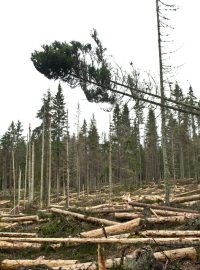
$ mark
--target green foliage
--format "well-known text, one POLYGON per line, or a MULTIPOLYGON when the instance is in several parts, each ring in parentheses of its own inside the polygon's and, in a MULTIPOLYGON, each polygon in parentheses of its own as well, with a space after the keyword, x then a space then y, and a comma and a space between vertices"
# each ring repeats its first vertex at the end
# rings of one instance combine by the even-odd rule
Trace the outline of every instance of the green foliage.
POLYGON ((63 43, 56 41, 49 45, 42 45, 42 51, 36 51, 32 54, 31 59, 36 69, 41 73, 45 75, 48 79, 61 80, 68 83, 72 88, 78 85, 80 85, 89 101, 94 102, 107 102, 114 103, 116 99, 116 94, 108 91, 115 86, 112 83, 111 65, 107 61, 105 57, 105 51, 106 51, 98 37, 96 30, 94 30, 91 35, 96 44, 92 48, 92 44, 83 44, 76 41, 72 41, 69 43, 63 42, 63 43), (90 83, 92 80, 94 84, 91 87, 90 83))

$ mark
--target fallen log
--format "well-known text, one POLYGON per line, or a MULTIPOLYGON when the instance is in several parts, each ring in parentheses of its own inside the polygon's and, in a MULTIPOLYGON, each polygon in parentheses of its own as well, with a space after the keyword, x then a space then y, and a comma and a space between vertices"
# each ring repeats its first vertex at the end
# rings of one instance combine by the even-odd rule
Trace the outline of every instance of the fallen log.
MULTIPOLYGON (((40 249, 41 245, 42 244, 35 243, 19 242, 15 242, 13 243, 5 241, 0 240, 0 250, 23 250, 29 248, 36 250, 40 249)), ((9 237, 8 238, 9 240, 9 237)))
POLYGON ((193 196, 188 196, 184 197, 176 198, 172 200, 171 199, 171 203, 182 203, 187 202, 196 201, 200 200, 200 195, 191 195, 193 196))
POLYGON ((35 233, 26 233, 18 232, 20 233, 16 232, 0 232, 0 237, 32 237, 30 238, 35 237, 37 237, 37 234, 35 233))
POLYGON ((192 195, 196 194, 200 194, 200 189, 195 189, 197 190, 191 190, 193 191, 186 192, 179 194, 175 195, 175 197, 183 197, 192 195))
POLYGON ((92 209, 91 208, 90 213, 106 213, 104 214, 108 213, 121 212, 133 212, 133 208, 132 207, 128 208, 127 207, 127 206, 123 208, 122 207, 120 204, 120 208, 116 207, 105 208, 101 209, 92 209))
POLYGON ((114 213, 114 217, 118 219, 122 219, 125 220, 125 219, 127 220, 139 218, 143 218, 144 216, 144 214, 139 213, 135 214, 137 213, 128 213, 123 212, 119 213, 114 213))
POLYGON ((165 224, 169 223, 182 224, 187 220, 190 219, 194 219, 197 217, 195 216, 172 216, 168 217, 162 217, 148 218, 144 219, 143 222, 149 224, 147 223, 152 224, 165 224))
POLYGON ((132 201, 128 203, 133 206, 147 208, 145 207, 155 209, 166 210, 179 212, 192 213, 200 214, 200 212, 195 210, 187 209, 178 208, 167 206, 159 205, 151 204, 141 203, 132 201))
POLYGON ((200 237, 200 231, 194 230, 196 231, 190 231, 172 230, 145 230, 147 231, 142 231, 138 233, 140 236, 155 237, 200 237))
POLYGON ((200 215, 200 212, 199 214, 195 213, 181 212, 177 212, 173 211, 165 210, 154 209, 154 211, 157 215, 162 216, 181 216, 179 215, 184 216, 182 215, 186 216, 184 215, 191 216, 196 216, 200 215))
POLYGON ((78 262, 77 260, 59 260, 61 259, 53 260, 47 260, 39 258, 35 260, 12 260, 6 259, 0 262, 0 269, 4 270, 11 269, 17 269, 25 267, 44 266, 44 265, 50 268, 55 267, 60 267, 60 270, 63 266, 67 266, 72 265, 78 262))
MULTIPOLYGON (((187 247, 189 248, 184 248, 172 250, 169 250, 161 252, 157 252, 153 254, 156 260, 164 262, 168 259, 172 261, 178 260, 184 258, 189 259, 193 261, 197 261, 197 253, 194 247, 187 247)), ((62 267, 62 270, 97 270, 98 266, 97 262, 88 262, 86 263, 80 263, 72 265, 66 267, 62 267)), ((122 258, 115 258, 113 259, 109 259, 105 260, 105 265, 106 269, 114 268, 121 265, 122 261, 122 258)), ((136 254, 135 252, 132 254, 128 255, 124 257, 123 262, 126 263, 126 262, 134 260, 136 258, 136 254)), ((58 268, 53 268, 54 270, 58 270, 58 268)))
POLYGON ((98 229, 93 230, 86 232, 81 233, 81 236, 86 237, 98 237, 119 234, 126 232, 128 232, 132 231, 137 228, 141 225, 141 219, 139 218, 123 223, 120 223, 116 225, 109 226, 98 229))
POLYGON ((161 252, 157 252, 153 254, 156 260, 159 261, 165 262, 167 259, 171 259, 169 260, 172 261, 183 259, 189 259, 193 261, 197 261, 197 252, 195 248, 193 247, 187 247, 189 248, 184 248, 172 250, 168 250, 161 252))
POLYGON ((24 238, 6 237, 2 237, 1 236, 0 241, 7 241, 17 243, 17 242, 38 243, 42 244, 43 243, 52 243, 59 244, 57 243, 74 244, 108 244, 106 243, 115 244, 133 244, 137 245, 140 244, 145 245, 143 244, 156 245, 200 245, 200 237, 184 237, 177 238, 179 237, 173 238, 120 238, 108 238, 104 237, 98 238, 77 238, 44 238, 24 238))
POLYGON ((11 228, 16 226, 17 225, 19 224, 17 223, 8 223, 0 222, 0 229, 3 229, 1 228, 6 229, 11 228))
POLYGON ((11 217, 2 217, 1 216, 0 221, 9 222, 17 222, 32 221, 39 221, 39 217, 36 215, 32 215, 34 216, 27 216, 11 217))
POLYGON ((106 219, 102 219, 85 215, 77 213, 64 210, 53 208, 52 209, 51 207, 50 212, 64 215, 71 216, 80 220, 87 222, 103 225, 105 225, 107 226, 119 224, 118 222, 112 221, 106 219))

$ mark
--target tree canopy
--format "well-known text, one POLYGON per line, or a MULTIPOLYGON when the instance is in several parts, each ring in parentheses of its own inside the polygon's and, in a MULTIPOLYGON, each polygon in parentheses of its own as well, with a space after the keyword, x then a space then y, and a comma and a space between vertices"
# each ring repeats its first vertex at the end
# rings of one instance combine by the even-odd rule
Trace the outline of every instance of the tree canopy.
POLYGON ((72 87, 80 86, 83 90, 88 100, 92 102, 105 102, 114 103, 116 99, 116 93, 108 89, 115 89, 114 76, 117 75, 110 63, 105 56, 106 51, 98 37, 96 30, 94 30, 91 34, 95 44, 83 44, 76 41, 72 41, 69 43, 56 41, 49 45, 43 45, 41 51, 34 51, 32 54, 31 59, 36 69, 48 78, 56 80, 59 79, 67 83, 72 87))

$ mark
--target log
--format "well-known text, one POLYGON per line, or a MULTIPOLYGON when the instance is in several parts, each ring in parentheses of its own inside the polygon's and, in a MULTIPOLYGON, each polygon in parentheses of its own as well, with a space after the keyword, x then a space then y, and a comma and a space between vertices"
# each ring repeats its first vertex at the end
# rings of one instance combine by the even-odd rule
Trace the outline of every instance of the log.
POLYGON ((8 223, 0 222, 0 229, 3 229, 1 228, 6 229, 11 228, 16 226, 17 225, 19 224, 17 223, 8 223))
POLYGON ((154 211, 157 215, 162 216, 177 216, 179 215, 184 216, 182 215, 192 216, 196 215, 196 216, 200 215, 200 214, 195 213, 181 212, 177 212, 173 211, 165 210, 154 209, 154 211))
POLYGON ((128 203, 130 204, 130 205, 138 207, 142 207, 144 208, 146 207, 154 209, 166 210, 180 212, 193 213, 200 214, 200 212, 196 211, 197 210, 185 209, 177 208, 168 206, 164 206, 160 205, 150 204, 135 202, 132 201, 128 203))
POLYGON ((142 231, 138 233, 138 234, 142 236, 153 237, 189 237, 200 237, 200 231, 194 230, 195 231, 191 231, 171 230, 145 230, 147 231, 142 231))
POLYGON ((39 217, 36 215, 32 215, 34 216, 27 216, 11 217, 4 217, 0 218, 0 221, 9 222, 17 222, 32 221, 39 221, 39 217))
POLYGON ((118 222, 112 221, 106 219, 102 219, 94 217, 88 216, 81 214, 77 213, 64 210, 53 208, 52 209, 51 207, 50 212, 64 215, 71 216, 78 219, 83 221, 97 224, 109 226, 112 225, 120 224, 118 222))
POLYGON ((191 195, 193 196, 188 196, 184 197, 176 198, 172 200, 171 199, 171 203, 182 203, 187 202, 196 201, 200 200, 200 195, 191 195))
POLYGON ((10 242, 0 240, 0 250, 23 250, 29 248, 36 250, 39 250, 41 246, 41 244, 35 243, 19 242, 10 243, 10 242))
POLYGON ((197 217, 195 216, 172 216, 168 217, 162 217, 148 218, 144 219, 143 222, 149 224, 147 223, 152 224, 165 224, 169 223, 182 224, 187 220, 190 219, 194 219, 197 217))
POLYGON ((120 208, 114 207, 99 209, 93 209, 89 212, 92 213, 103 213, 107 214, 107 213, 122 212, 133 212, 133 208, 131 206, 130 208, 124 207, 123 209, 121 205, 120 208))
POLYGON ((35 237, 37 237, 37 234, 35 233, 24 233, 20 232, 22 233, 18 232, 20 233, 16 232, 0 232, 0 237, 32 237, 30 238, 35 237))
POLYGON ((132 231, 140 226, 141 222, 141 220, 142 219, 138 218, 127 222, 102 228, 81 233, 81 236, 86 237, 102 237, 106 235, 106 236, 111 235, 120 234, 125 232, 129 232, 132 231))
POLYGON ((189 259, 193 261, 197 261, 197 252, 195 248, 193 247, 187 247, 189 248, 184 248, 172 250, 168 250, 161 252, 157 252, 153 254, 156 260, 159 261, 165 262, 167 259, 167 258, 171 260, 169 261, 173 261, 183 259, 189 259))
POLYGON ((67 266, 72 265, 78 262, 77 260, 59 260, 61 259, 53 260, 48 260, 40 258, 39 258, 35 260, 12 260, 6 259, 0 262, 0 269, 4 270, 11 269, 17 269, 25 267, 44 266, 44 265, 50 268, 55 267, 60 267, 60 270, 64 265, 64 267, 67 266))
POLYGON ((129 220, 139 218, 143 218, 144 216, 143 214, 139 213, 135 214, 137 213, 128 213, 122 212, 120 213, 114 213, 114 217, 118 219, 129 220))
POLYGON ((196 194, 200 194, 200 189, 195 189, 197 190, 191 190, 193 191, 186 192, 179 194, 175 195, 175 197, 183 197, 192 195, 196 194))
POLYGON ((79 238, 81 237, 74 238, 68 237, 70 238, 26 238, 6 237, 2 237, 1 236, 0 241, 7 241, 17 243, 17 242, 38 243, 42 244, 43 243, 52 243, 59 244, 57 243, 72 244, 105 244, 132 244, 139 245, 137 244, 145 245, 143 244, 156 245, 200 245, 200 237, 183 237, 177 238, 179 237, 173 238, 140 238, 108 238, 104 237, 98 238, 79 238))

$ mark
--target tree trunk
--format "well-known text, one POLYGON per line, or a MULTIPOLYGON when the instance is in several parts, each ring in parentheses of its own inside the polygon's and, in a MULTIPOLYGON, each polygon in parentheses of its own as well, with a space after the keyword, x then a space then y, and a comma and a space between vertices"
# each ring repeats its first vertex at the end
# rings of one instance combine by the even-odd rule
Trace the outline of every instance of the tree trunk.
POLYGON ((189 231, 171 230, 146 230, 148 231, 143 231, 139 232, 139 235, 143 236, 152 237, 189 237, 200 237, 200 231, 196 230, 197 231, 189 231))
POLYGON ((150 238, 113 238, 115 237, 108 238, 104 237, 98 238, 89 238, 91 237, 83 238, 71 238, 73 237, 65 238, 29 238, 5 237, 1 237, 0 240, 1 241, 5 242, 6 241, 18 243, 17 242, 39 243, 41 244, 44 243, 52 243, 59 244, 57 243, 74 244, 128 244, 139 245, 137 244, 146 245, 146 244, 153 245, 179 245, 183 246, 190 245, 200 245, 200 237, 170 238, 154 238, 156 239, 150 238))
POLYGON ((51 119, 48 121, 50 121, 49 126, 49 140, 48 144, 49 143, 48 164, 48 184, 47 199, 47 207, 50 207, 51 191, 51 159, 52 161, 51 157, 52 153, 51 152, 51 119))
POLYGON ((193 213, 200 214, 200 212, 194 210, 188 209, 184 209, 172 207, 166 206, 156 205, 152 204, 148 204, 136 202, 130 201, 132 202, 129 202, 130 205, 138 207, 142 207, 144 208, 146 207, 154 209, 166 210, 180 212, 193 213))
POLYGON ((29 237, 33 238, 37 237, 37 234, 35 233, 30 233, 14 232, 0 232, 0 237, 21 237, 19 238, 24 237, 29 237))
POLYGON ((170 201, 173 203, 181 203, 195 201, 199 201, 200 199, 200 195, 194 195, 190 196, 182 197, 178 198, 174 198, 173 200, 170 201))
POLYGON ((64 267, 76 264, 79 261, 75 260, 51 260, 41 259, 39 258, 35 260, 12 260, 6 259, 1 262, 0 267, 2 270, 6 270, 10 269, 15 270, 23 268, 27 268, 31 269, 37 266, 44 266, 44 265, 52 269, 55 267, 62 269, 64 267))
POLYGON ((18 203, 17 201, 18 207, 20 205, 21 191, 21 169, 19 169, 19 173, 18 184, 18 203))
POLYGON ((83 221, 97 224, 104 225, 108 226, 113 225, 119 224, 120 223, 104 219, 97 218, 88 216, 73 212, 63 210, 54 208, 51 208, 50 211, 54 213, 70 216, 71 216, 78 219, 83 221))
POLYGON ((12 146, 12 164, 13 180, 13 214, 15 214, 16 202, 16 185, 15 170, 15 163, 14 150, 12 146))
POLYGON ((42 210, 43 206, 43 195, 44 179, 44 134, 45 136, 44 132, 45 134, 44 127, 44 120, 43 118, 42 131, 42 146, 41 161, 41 167, 40 182, 40 207, 42 210))
POLYGON ((81 236, 86 237, 101 237, 111 235, 118 234, 126 232, 128 232, 132 231, 137 228, 141 225, 141 219, 139 218, 120 224, 114 225, 99 229, 93 230, 86 232, 81 233, 81 236))

